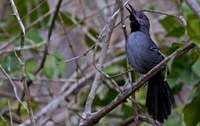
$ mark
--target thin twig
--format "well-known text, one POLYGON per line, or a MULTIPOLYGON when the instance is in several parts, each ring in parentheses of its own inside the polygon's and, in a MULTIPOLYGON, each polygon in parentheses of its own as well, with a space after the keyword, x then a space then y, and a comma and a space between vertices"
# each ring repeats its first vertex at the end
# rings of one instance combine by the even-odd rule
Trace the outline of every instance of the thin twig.
POLYGON ((46 42, 42 42, 40 43, 39 43, 35 45, 28 46, 24 46, 24 48, 19 47, 6 49, 7 50, 0 51, 0 55, 4 54, 5 53, 15 52, 25 50, 35 49, 40 47, 44 45, 45 43, 46 45, 46 42))
POLYGON ((95 46, 95 44, 94 44, 89 48, 87 49, 89 50, 85 50, 87 51, 82 54, 78 56, 65 60, 58 63, 58 64, 70 62, 71 61, 76 60, 82 57, 87 56, 87 55, 95 46))
POLYGON ((34 74, 36 75, 36 74, 40 72, 40 70, 44 67, 44 63, 45 63, 48 52, 48 45, 50 44, 50 40, 52 33, 52 29, 53 31, 54 24, 56 20, 56 18, 59 12, 59 10, 61 6, 62 0, 59 0, 57 4, 54 12, 50 22, 50 27, 48 31, 47 40, 47 44, 45 45, 44 54, 41 62, 39 66, 35 72, 34 74))
POLYGON ((187 25, 187 23, 183 16, 178 16, 170 14, 168 14, 164 12, 157 10, 156 10, 142 9, 141 11, 149 12, 154 13, 155 13, 168 16, 175 18, 185 26, 187 25))
POLYGON ((121 26, 124 34, 125 40, 126 41, 127 41, 127 37, 128 37, 126 29, 124 15, 124 11, 123 2, 120 0, 118 0, 118 4, 120 8, 121 16, 121 26))
POLYGON ((11 109, 10 100, 8 100, 8 105, 10 118, 10 125, 13 126, 13 122, 12 113, 11 109))
MULTIPOLYGON (((21 81, 23 84, 25 92, 27 98, 26 100, 28 107, 28 112, 31 119, 31 125, 34 126, 35 126, 35 122, 32 109, 31 106, 31 101, 29 91, 27 86, 26 77, 25 67, 24 50, 21 50, 21 61, 20 59, 21 63, 20 61, 21 65, 21 81)), ((16 7, 14 1, 12 0, 10 0, 10 4, 13 10, 14 15, 16 18, 19 26, 21 30, 21 37, 20 35, 21 41, 21 49, 25 48, 24 47, 24 42, 25 32, 25 28, 22 22, 16 7)))
POLYGON ((17 89, 14 83, 11 78, 3 68, 1 64, 0 67, 0 68, 4 75, 7 77, 11 84, 12 84, 15 95, 16 98, 26 111, 28 114, 28 109, 27 108, 20 99, 18 95, 17 89))
MULTIPOLYGON (((69 38, 67 32, 65 28, 63 19, 61 15, 59 13, 59 17, 61 21, 63 28, 63 30, 65 34, 66 40, 67 38, 68 45, 74 57, 77 57, 76 56, 76 54, 74 49, 71 43, 72 43, 69 38)), ((76 66, 77 80, 77 85, 78 83, 78 70, 80 70, 80 71, 84 78, 85 76, 85 75, 79 64, 77 59, 75 58, 74 61, 75 59, 76 66)), ((82 55, 84 56, 88 54, 86 53, 89 53, 90 49, 91 50, 93 49, 91 48, 87 51, 85 51, 87 52, 82 55)))
POLYGON ((14 2, 13 0, 8 1, 10 2, 10 5, 13 10, 13 14, 16 18, 19 26, 21 30, 22 34, 25 34, 25 29, 23 24, 21 20, 18 12, 14 2))
POLYGON ((1 118, 6 126, 9 126, 6 120, 3 116, 0 115, 1 118))

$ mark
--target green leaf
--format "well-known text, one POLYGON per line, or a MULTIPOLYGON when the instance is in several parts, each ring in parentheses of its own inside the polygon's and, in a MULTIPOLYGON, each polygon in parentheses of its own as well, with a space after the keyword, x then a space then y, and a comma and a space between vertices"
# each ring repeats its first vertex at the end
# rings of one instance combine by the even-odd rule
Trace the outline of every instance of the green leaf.
POLYGON ((170 116, 166 121, 165 119, 164 126, 183 126, 183 122, 182 119, 178 119, 174 117, 170 116))
POLYGON ((200 78, 196 75, 194 73, 192 69, 192 66, 197 59, 196 53, 192 53, 195 51, 189 51, 189 52, 179 57, 178 57, 172 61, 170 61, 169 65, 168 63, 168 67, 170 67, 170 71, 168 76, 168 80, 171 81, 170 84, 175 85, 180 85, 180 86, 175 89, 179 89, 178 90, 182 87, 182 85, 193 85, 199 82, 200 78), (171 63, 172 62, 174 63, 171 63))
POLYGON ((9 56, 6 58, 7 60, 6 66, 8 71, 11 71, 13 66, 14 65, 12 60, 14 60, 9 56))
POLYGON ((41 42, 42 40, 42 39, 37 30, 33 29, 29 30, 26 34, 26 37, 34 41, 36 44, 41 42))
POLYGON ((52 54, 54 55, 48 55, 45 62, 44 67, 44 71, 43 71, 47 78, 48 77, 49 79, 61 77, 64 73, 66 70, 66 63, 60 64, 59 62, 64 60, 64 57, 57 52, 56 52, 54 53, 52 54))
POLYGON ((200 22, 197 16, 193 14, 190 16, 188 16, 188 25, 197 33, 199 33, 200 31, 200 25, 199 27, 200 23, 200 22))
POLYGON ((26 61, 26 65, 25 68, 26 66, 26 71, 29 72, 34 72, 34 71, 36 67, 37 66, 36 61, 35 61, 31 59, 26 61))
MULTIPOLYGON (((34 12, 29 15, 30 17, 30 21, 33 22, 39 18, 41 18, 41 15, 44 15, 50 11, 49 8, 49 6, 47 2, 43 3, 37 10, 37 11, 34 12)), ((48 23, 50 18, 50 15, 47 16, 40 21, 40 23, 38 23, 33 27, 36 28, 45 28, 43 27, 47 26, 48 23)), ((30 6, 34 7, 38 6, 34 1, 30 1, 33 3, 31 3, 32 5, 30 6)), ((28 8, 27 10, 29 10, 28 8)), ((26 6, 27 8, 27 5, 26 6)))
POLYGON ((190 68, 186 68, 181 72, 180 76, 182 83, 187 84, 191 84, 192 83, 191 76, 192 72, 190 68))
POLYGON ((168 31, 169 31, 175 27, 180 26, 179 22, 175 19, 176 18, 171 17, 168 16, 164 18, 159 21, 164 28, 168 31))
POLYGON ((62 77, 62 76, 66 70, 67 64, 65 63, 60 63, 62 64, 58 63, 64 60, 65 60, 64 56, 60 55, 57 51, 56 53, 55 51, 54 56, 56 60, 56 63, 58 71, 58 77, 62 77))
POLYGON ((45 74, 47 78, 52 79, 53 78, 55 73, 57 73, 56 68, 55 70, 56 66, 55 60, 53 56, 47 56, 46 59, 44 66, 43 73, 44 71, 44 76, 45 74))
POLYGON ((14 53, 8 53, 10 54, 6 56, 5 59, 3 59, 2 65, 6 71, 10 72, 14 70, 17 66, 19 66, 18 62, 14 53))
POLYGON ((199 108, 200 104, 200 86, 199 86, 200 84, 198 84, 198 86, 194 97, 191 102, 186 105, 184 109, 184 120, 187 126, 196 126, 196 123, 197 125, 200 121, 200 115, 199 117, 200 110, 200 106, 199 108))
POLYGON ((194 43, 199 46, 200 46, 200 35, 198 35, 190 37, 191 40, 193 40, 193 44, 194 43))
POLYGON ((32 73, 35 71, 36 65, 37 67, 36 61, 35 61, 31 59, 29 60, 27 60, 25 65, 26 71, 26 73, 31 80, 34 80, 36 78, 34 74, 32 73))
MULTIPOLYGON (((63 21, 66 26, 70 26, 74 25, 74 24, 68 16, 66 16, 66 13, 60 12, 61 16, 63 21)), ((58 15, 58 21, 61 22, 60 18, 59 17, 58 15)), ((69 15, 69 14, 68 13, 68 15, 69 15)))
POLYGON ((36 78, 36 76, 32 73, 27 73, 28 78, 31 80, 35 80, 36 78))
MULTIPOLYGON (((186 45, 182 42, 173 42, 170 48, 168 48, 167 52, 169 53, 167 54, 171 54, 179 48, 183 46, 184 45, 186 45)), ((173 59, 172 57, 168 63, 167 62, 167 66, 169 70, 170 72, 172 68, 172 67, 175 57, 173 57, 173 59)))
POLYGON ((192 70, 199 78, 200 76, 200 56, 197 61, 192 65, 192 70))
POLYGON ((185 45, 185 43, 180 41, 181 42, 173 42, 170 47, 166 48, 165 51, 166 54, 169 55, 171 54, 179 48, 185 45))
POLYGON ((179 38, 184 35, 185 32, 185 28, 181 26, 177 27, 171 28, 173 29, 169 31, 166 36, 169 37, 174 37, 179 38))
POLYGON ((196 20, 196 17, 195 17, 188 19, 187 32, 188 35, 191 40, 195 43, 200 46, 200 34, 199 36, 200 30, 200 22, 197 18, 196 20))

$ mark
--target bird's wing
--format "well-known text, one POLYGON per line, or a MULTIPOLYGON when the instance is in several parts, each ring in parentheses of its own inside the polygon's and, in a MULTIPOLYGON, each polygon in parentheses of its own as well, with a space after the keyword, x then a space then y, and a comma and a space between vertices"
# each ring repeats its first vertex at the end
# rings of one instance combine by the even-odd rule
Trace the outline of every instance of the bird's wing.
POLYGON ((156 64, 159 64, 164 58, 164 57, 160 52, 160 51, 154 42, 150 39, 148 41, 148 54, 149 54, 151 58, 150 57, 152 64, 158 65, 156 64))

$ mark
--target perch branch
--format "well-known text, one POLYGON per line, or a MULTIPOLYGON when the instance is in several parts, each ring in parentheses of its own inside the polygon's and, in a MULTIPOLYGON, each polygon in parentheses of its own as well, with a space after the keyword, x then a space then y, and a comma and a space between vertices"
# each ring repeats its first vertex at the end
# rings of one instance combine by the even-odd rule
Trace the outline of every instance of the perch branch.
POLYGON ((174 57, 177 57, 185 53, 191 49, 195 47, 195 46, 196 45, 191 42, 190 42, 184 46, 185 47, 180 48, 172 54, 164 59, 162 62, 157 65, 151 70, 140 80, 136 82, 134 87, 131 90, 131 88, 126 91, 123 92, 125 93, 120 94, 110 103, 102 109, 94 113, 93 113, 85 119, 81 126, 84 126, 93 125, 99 122, 99 120, 107 114, 112 110, 115 108, 125 100, 136 91, 145 84, 145 82, 162 69, 165 64, 171 59, 174 57))

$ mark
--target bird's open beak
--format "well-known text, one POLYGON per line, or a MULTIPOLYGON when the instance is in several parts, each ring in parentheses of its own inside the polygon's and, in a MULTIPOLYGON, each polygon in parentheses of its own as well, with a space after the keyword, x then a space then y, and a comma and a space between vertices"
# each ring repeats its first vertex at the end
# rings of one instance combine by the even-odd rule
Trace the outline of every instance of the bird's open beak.
POLYGON ((126 5, 126 9, 130 12, 130 14, 135 16, 136 12, 134 8, 128 3, 129 9, 126 5))

